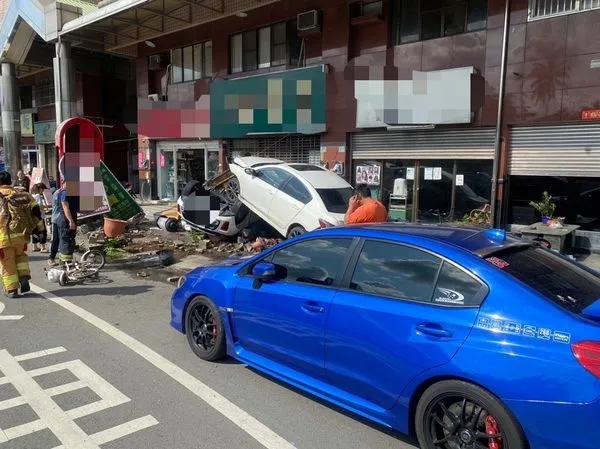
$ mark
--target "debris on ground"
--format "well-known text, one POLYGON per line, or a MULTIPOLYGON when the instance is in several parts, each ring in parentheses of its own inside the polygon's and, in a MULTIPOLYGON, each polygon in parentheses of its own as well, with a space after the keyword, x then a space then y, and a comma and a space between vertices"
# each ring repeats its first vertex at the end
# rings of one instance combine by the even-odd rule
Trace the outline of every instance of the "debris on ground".
POLYGON ((167 282, 172 283, 177 283, 180 279, 182 277, 178 276, 172 276, 174 277, 169 277, 167 278, 167 282))

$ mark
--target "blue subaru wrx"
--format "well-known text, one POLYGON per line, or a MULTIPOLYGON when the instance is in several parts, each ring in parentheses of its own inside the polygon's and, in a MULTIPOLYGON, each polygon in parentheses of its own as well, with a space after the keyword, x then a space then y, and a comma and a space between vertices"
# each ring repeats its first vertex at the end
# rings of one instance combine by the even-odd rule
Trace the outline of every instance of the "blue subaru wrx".
POLYGON ((600 276, 595 272, 542 247, 506 235, 503 231, 441 226, 385 224, 329 229, 301 235, 254 257, 196 269, 182 279, 172 298, 171 325, 186 335, 194 354, 210 362, 229 355, 248 365, 364 417, 417 438, 422 449, 597 449, 600 418, 600 276))

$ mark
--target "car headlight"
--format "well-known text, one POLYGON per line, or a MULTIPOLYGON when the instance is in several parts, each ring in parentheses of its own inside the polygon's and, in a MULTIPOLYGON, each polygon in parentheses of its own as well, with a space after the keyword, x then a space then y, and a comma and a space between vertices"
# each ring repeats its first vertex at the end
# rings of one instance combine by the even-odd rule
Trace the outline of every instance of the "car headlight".
POLYGON ((181 276, 178 281, 177 286, 177 288, 179 288, 186 282, 186 278, 185 276, 181 276))

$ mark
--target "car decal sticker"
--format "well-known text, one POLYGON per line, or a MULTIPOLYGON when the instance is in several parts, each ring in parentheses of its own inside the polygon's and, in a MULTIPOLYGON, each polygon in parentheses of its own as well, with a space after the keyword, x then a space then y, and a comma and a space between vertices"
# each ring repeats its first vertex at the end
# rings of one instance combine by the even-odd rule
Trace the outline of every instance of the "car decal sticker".
POLYGON ((503 260, 496 257, 490 257, 486 259, 486 260, 501 269, 503 269, 510 265, 509 264, 509 263, 503 260))
POLYGON ((440 293, 440 295, 434 298, 434 302, 440 303, 459 304, 461 305, 464 304, 464 295, 451 289, 443 288, 438 287, 437 289, 440 293))
POLYGON ((475 326, 480 329, 487 330, 497 333, 509 334, 538 339, 544 341, 550 341, 558 343, 569 344, 571 340, 571 334, 566 332, 555 330, 549 328, 533 326, 533 325, 496 319, 484 316, 479 318, 475 326))

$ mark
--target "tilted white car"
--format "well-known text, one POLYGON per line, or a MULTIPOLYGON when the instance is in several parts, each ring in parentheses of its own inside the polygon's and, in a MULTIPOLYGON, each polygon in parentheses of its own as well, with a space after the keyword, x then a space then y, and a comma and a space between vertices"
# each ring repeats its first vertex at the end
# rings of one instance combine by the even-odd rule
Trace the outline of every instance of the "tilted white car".
POLYGON ((229 168, 236 177, 239 184, 239 200, 284 236, 288 238, 320 228, 342 225, 349 200, 353 193, 353 187, 338 175, 316 165, 304 164, 288 164, 275 159, 252 157, 241 157, 233 160, 229 168))

